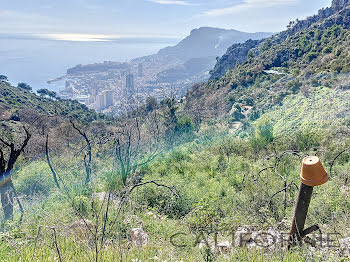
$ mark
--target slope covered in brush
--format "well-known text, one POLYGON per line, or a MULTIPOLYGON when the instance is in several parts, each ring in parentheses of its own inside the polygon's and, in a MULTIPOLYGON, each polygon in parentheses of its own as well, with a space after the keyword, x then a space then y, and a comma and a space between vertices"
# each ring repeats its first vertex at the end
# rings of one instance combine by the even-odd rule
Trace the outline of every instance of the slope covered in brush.
POLYGON ((286 31, 258 43, 254 43, 252 48, 242 53, 248 53, 243 61, 237 64, 237 58, 233 59, 233 50, 242 50, 242 46, 233 46, 218 62, 214 71, 221 72, 231 61, 234 65, 233 69, 228 69, 222 77, 216 77, 205 84, 194 86, 187 96, 186 107, 189 112, 194 112, 194 108, 199 106, 206 112, 202 113, 212 117, 223 117, 232 122, 248 119, 253 120, 257 118, 264 112, 273 106, 282 104, 285 97, 301 92, 305 94, 313 92, 314 88, 320 86, 342 89, 347 89, 349 85, 347 75, 350 70, 350 30, 350 9, 347 1, 342 2, 340 6, 334 1, 332 7, 322 11, 331 14, 325 18, 319 15, 317 20, 314 16, 304 21, 316 21, 312 23, 302 21, 295 25, 298 29, 291 28, 286 31), (308 26, 298 26, 299 23, 308 26))
POLYGON ((70 116, 80 120, 90 122, 100 118, 104 118, 105 116, 97 113, 93 110, 88 109, 86 106, 74 100, 65 100, 50 98, 43 96, 39 96, 29 90, 18 87, 15 87, 5 82, 0 82, 0 120, 20 120, 19 114, 24 111, 28 112, 31 111, 36 113, 34 114, 42 114, 53 115, 70 116))
MULTIPOLYGON (((336 15, 340 11, 347 7, 349 2, 347 0, 343 1, 338 1, 334 0, 331 7, 323 8, 315 15, 302 20, 291 21, 286 30, 270 38, 264 46, 260 45, 265 41, 253 41, 251 40, 241 44, 233 44, 227 51, 219 60, 215 67, 211 72, 211 79, 220 78, 225 74, 227 70, 232 69, 238 64, 243 63, 246 59, 249 51, 254 48, 254 53, 257 54, 264 51, 272 42, 276 44, 281 43, 301 31, 307 29, 312 26, 330 17, 336 15)), ((327 27, 333 23, 340 24, 348 23, 343 16, 335 16, 327 22, 324 26, 327 27)))

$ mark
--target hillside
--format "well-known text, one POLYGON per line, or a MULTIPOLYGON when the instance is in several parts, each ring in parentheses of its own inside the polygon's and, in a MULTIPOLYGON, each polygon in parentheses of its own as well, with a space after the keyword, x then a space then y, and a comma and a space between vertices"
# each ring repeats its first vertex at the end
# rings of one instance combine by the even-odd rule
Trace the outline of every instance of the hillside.
POLYGON ((0 82, 0 121, 7 120, 20 120, 19 117, 20 112, 25 111, 32 111, 36 114, 69 116, 82 121, 91 122, 100 118, 104 118, 104 115, 99 115, 93 110, 89 110, 86 106, 81 104, 76 101, 72 100, 51 99, 47 97, 40 96, 29 90, 9 85, 8 83, 0 82))
POLYGON ((326 19, 329 21, 324 23, 324 27, 329 27, 333 24, 340 24, 347 22, 342 20, 346 14, 342 15, 337 15, 338 12, 342 10, 348 5, 348 1, 333 1, 332 6, 319 10, 318 14, 310 17, 304 20, 291 21, 289 25, 287 26, 287 30, 277 34, 265 41, 248 41, 244 43, 232 45, 227 51, 219 60, 214 69, 210 72, 211 76, 211 79, 218 78, 222 77, 227 71, 234 68, 238 64, 243 63, 246 59, 249 51, 252 50, 256 55, 263 51, 268 47, 272 48, 271 43, 280 44, 285 41, 289 41, 288 39, 303 30, 307 30, 311 27, 315 27, 317 23, 320 23, 326 19), (327 19, 333 16, 333 18, 338 20, 327 19), (266 44, 262 47, 262 43, 266 44))
MULTIPOLYGON (((332 9, 333 14, 328 17, 320 19, 301 30, 295 30, 291 28, 286 31, 261 41, 248 41, 244 44, 231 46, 225 55, 221 57, 212 72, 212 78, 207 84, 195 86, 187 95, 186 109, 191 110, 195 105, 200 105, 206 110, 206 114, 218 117, 224 117, 230 121, 239 121, 243 119, 255 119, 272 106, 283 103, 285 97, 301 92, 305 94, 314 92, 316 86, 326 86, 336 88, 340 90, 348 88, 348 82, 347 75, 350 69, 349 55, 350 49, 349 43, 350 9, 346 4, 342 9, 334 3, 332 9)), ((298 23, 303 24, 303 20, 298 23)))

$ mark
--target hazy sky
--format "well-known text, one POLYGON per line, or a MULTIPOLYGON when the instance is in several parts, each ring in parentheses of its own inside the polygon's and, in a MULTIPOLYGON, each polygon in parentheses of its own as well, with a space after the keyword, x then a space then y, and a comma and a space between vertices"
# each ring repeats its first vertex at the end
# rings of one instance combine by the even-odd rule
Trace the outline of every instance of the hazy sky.
POLYGON ((316 13, 318 9, 332 5, 330 0, 61 0, 57 1, 41 0, 0 0, 0 34, 21 34, 38 35, 56 39, 71 40, 89 40, 93 39, 102 40, 109 37, 176 37, 180 38, 188 35, 191 29, 206 26, 234 29, 251 32, 262 31, 276 32, 283 30, 289 21, 303 18, 316 13))

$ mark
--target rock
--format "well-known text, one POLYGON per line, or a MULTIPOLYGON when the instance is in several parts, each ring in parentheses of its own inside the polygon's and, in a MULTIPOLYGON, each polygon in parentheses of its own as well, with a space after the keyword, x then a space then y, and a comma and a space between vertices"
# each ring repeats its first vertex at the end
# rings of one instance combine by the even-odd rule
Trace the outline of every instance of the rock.
POLYGON ((144 225, 143 220, 138 217, 139 216, 133 215, 128 215, 124 218, 123 222, 126 226, 128 229, 133 228, 142 228, 144 225))
POLYGON ((258 46, 262 41, 263 40, 249 40, 243 43, 234 44, 230 47, 229 47, 224 55, 219 59, 214 68, 210 71, 211 79, 220 78, 225 75, 225 74, 229 69, 233 69, 237 64, 241 64, 246 61, 249 51, 258 46))
POLYGON ((80 220, 72 223, 69 228, 70 228, 71 232, 75 235, 76 239, 81 240, 87 240, 91 238, 91 232, 89 231, 93 231, 95 226, 92 221, 88 220, 80 220))
POLYGON ((164 220, 165 218, 165 217, 158 214, 156 214, 151 211, 150 211, 146 213, 147 216, 152 217, 155 219, 157 219, 164 220))
POLYGON ((232 248, 229 242, 230 241, 225 241, 218 243, 215 247, 215 244, 211 242, 206 242, 205 240, 201 240, 199 243, 198 247, 199 249, 203 249, 204 248, 209 249, 213 252, 217 254, 228 254, 231 250, 232 248))
POLYGON ((241 226, 243 227, 239 227, 235 233, 234 242, 235 246, 240 246, 238 247, 246 246, 248 242, 249 243, 252 242, 252 235, 255 230, 255 228, 251 226, 241 226))
POLYGON ((0 121, 3 121, 10 120, 10 119, 12 115, 11 111, 9 110, 4 110, 7 109, 1 106, 0 107, 0 121))
POLYGON ((108 197, 108 194, 105 192, 101 192, 97 193, 93 193, 92 196, 93 199, 96 199, 102 202, 103 201, 104 201, 106 197, 106 201, 108 197))
MULTIPOLYGON (((97 200, 101 202, 105 202, 106 203, 108 199, 108 193, 106 192, 97 192, 99 193, 94 193, 92 194, 92 198, 93 200, 97 200)), ((118 198, 115 194, 111 194, 110 199, 110 203, 114 205, 118 205, 120 202, 120 198, 118 198)))
POLYGON ((250 226, 245 226, 238 228, 235 234, 235 240, 234 242, 235 246, 253 248, 262 249, 266 249, 270 250, 271 249, 282 248, 284 243, 283 236, 278 230, 271 228, 267 230, 263 230, 257 231, 254 227, 250 226))
POLYGON ((344 8, 348 5, 349 5, 350 1, 348 0, 333 0, 332 3, 332 8, 333 8, 337 11, 338 11, 344 8))
POLYGON ((228 254, 231 250, 231 246, 229 242, 230 241, 224 241, 217 244, 216 252, 219 254, 228 254))
POLYGON ((210 244, 204 240, 201 240, 198 245, 199 250, 200 249, 205 248, 210 248, 210 244))
POLYGON ((343 194, 347 194, 346 195, 350 193, 350 187, 349 187, 345 185, 343 185, 340 189, 340 190, 343 194))
POLYGON ((138 247, 142 247, 147 245, 149 240, 148 234, 142 229, 140 228, 133 228, 132 230, 131 228, 130 234, 131 242, 132 246, 138 247))
POLYGON ((340 250, 341 254, 340 255, 344 257, 349 257, 350 255, 350 237, 345 238, 341 239, 339 241, 340 250))
POLYGON ((154 213, 150 211, 145 214, 151 217, 154 216, 154 213))
POLYGON ((268 229, 270 230, 264 231, 258 231, 253 233, 252 236, 253 242, 256 248, 265 249, 271 249, 273 250, 277 248, 281 248, 283 243, 282 244, 283 238, 282 240, 283 235, 278 231, 272 228, 268 229))

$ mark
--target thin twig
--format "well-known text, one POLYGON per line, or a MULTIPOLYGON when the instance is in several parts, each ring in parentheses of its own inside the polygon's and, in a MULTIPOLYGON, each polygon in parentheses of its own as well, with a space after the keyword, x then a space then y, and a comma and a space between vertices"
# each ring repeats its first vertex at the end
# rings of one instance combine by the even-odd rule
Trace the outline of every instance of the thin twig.
POLYGON ((61 255, 61 253, 58 246, 56 231, 54 227, 51 227, 52 231, 53 231, 53 235, 54 239, 53 239, 57 254, 58 254, 59 260, 61 262, 63 261, 61 255))

